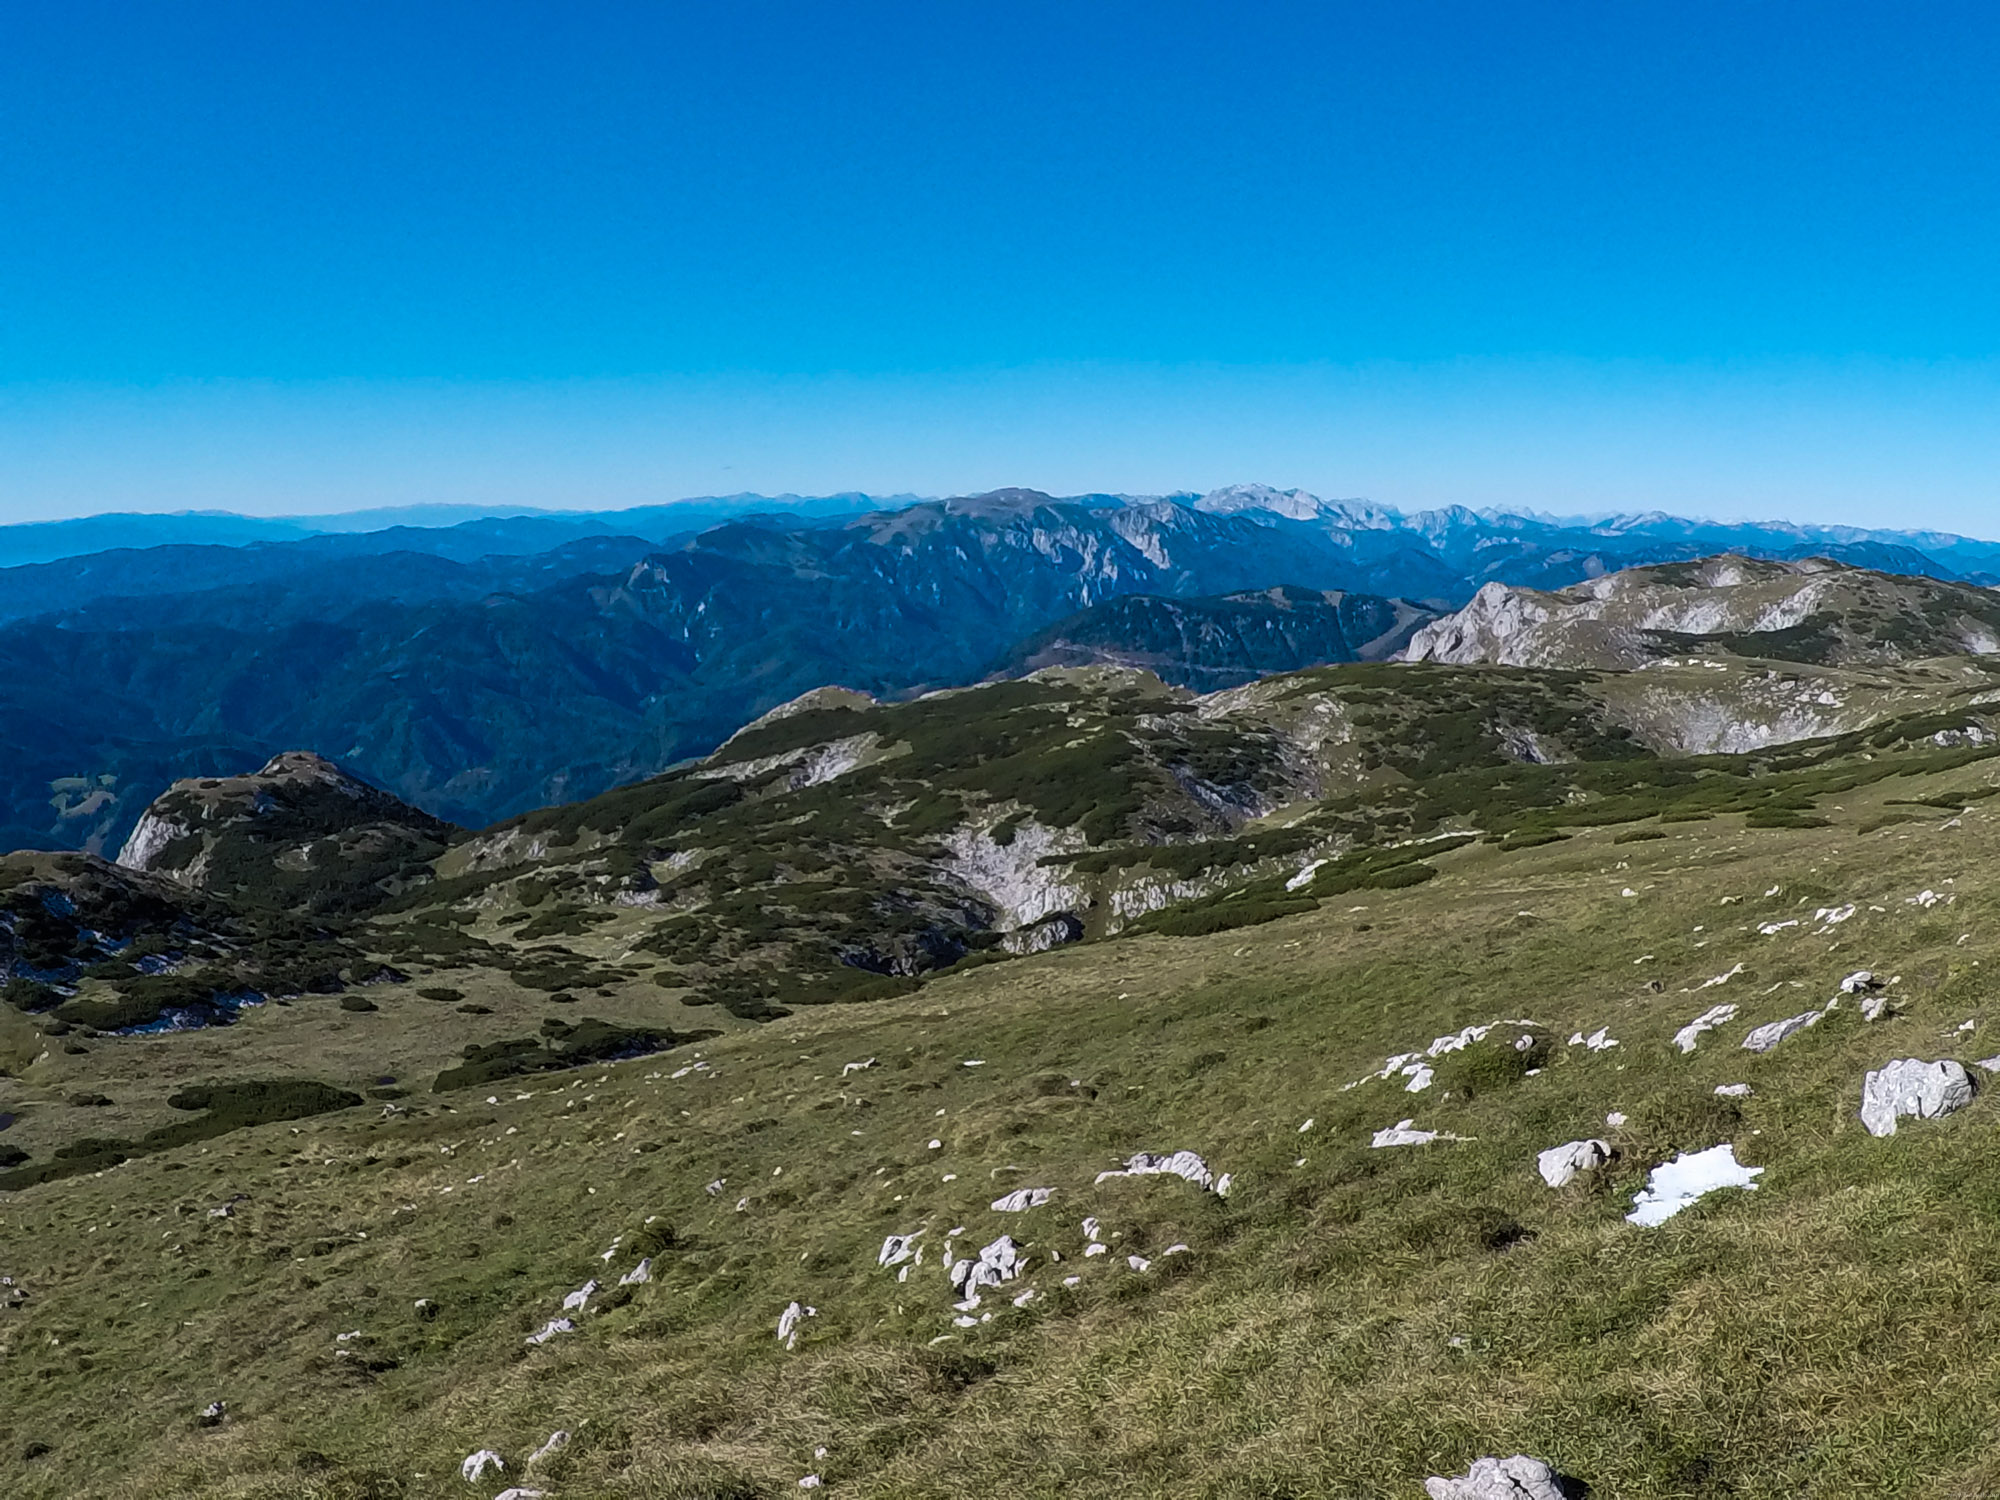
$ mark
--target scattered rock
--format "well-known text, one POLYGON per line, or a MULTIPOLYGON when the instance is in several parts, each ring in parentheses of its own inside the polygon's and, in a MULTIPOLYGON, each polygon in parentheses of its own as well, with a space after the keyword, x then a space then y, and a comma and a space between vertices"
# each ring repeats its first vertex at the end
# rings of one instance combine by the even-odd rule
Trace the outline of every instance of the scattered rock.
POLYGON ((202 1427, 214 1427, 220 1425, 227 1415, 226 1404, 220 1400, 211 1403, 200 1412, 198 1419, 202 1427))
POLYGON ((568 1318, 556 1318, 548 1321, 542 1329, 526 1338, 525 1343, 532 1345, 541 1345, 557 1335, 574 1331, 575 1324, 568 1318))
POLYGON ((1824 1011, 1813 1010, 1760 1026, 1750 1031, 1741 1044, 1744 1049, 1759 1053, 1769 1052, 1791 1035, 1815 1025, 1823 1017, 1824 1011))
POLYGON ((912 1258, 914 1254, 913 1242, 923 1231, 919 1230, 907 1235, 891 1234, 886 1238, 878 1255, 878 1267, 896 1266, 912 1258))
POLYGON ((1594 1138, 1569 1143, 1541 1151, 1537 1157, 1539 1173, 1550 1188, 1561 1188, 1582 1173, 1594 1170, 1610 1159, 1611 1151, 1607 1142, 1594 1138))
POLYGON ((1860 970, 1849 975, 1840 982, 1839 991, 1844 994, 1859 994, 1879 988, 1882 983, 1872 971, 1860 970))
POLYGON ((440 1306, 431 1298, 418 1298, 414 1305, 415 1314, 421 1320, 427 1321, 436 1318, 440 1306))
POLYGON ((1628 1116, 1621 1112, 1614 1111, 1607 1114, 1605 1121, 1608 1126, 1614 1128, 1620 1127, 1627 1123, 1628 1116))
POLYGON ((547 1491, 524 1487, 511 1487, 497 1495, 494 1500, 546 1500, 547 1491))
POLYGON ((810 1474, 798 1480, 798 1487, 802 1489, 815 1489, 822 1486, 822 1480, 818 1474, 810 1474))
POLYGON ((1745 1083, 1717 1085, 1714 1090, 1715 1096, 1741 1098, 1752 1096, 1753 1091, 1751 1086, 1745 1083))
POLYGON ((871 1057, 864 1061, 850 1062, 843 1065, 842 1072, 843 1077, 855 1072, 868 1069, 874 1066, 876 1062, 876 1057, 871 1057))
POLYGON ((1990 1073, 2000 1073, 2000 1055, 1990 1058, 1976 1061, 1975 1065, 1990 1073))
POLYGON ((981 1250, 977 1260, 961 1260, 951 1264, 948 1275, 951 1285, 962 1293, 968 1304, 976 1307, 980 1288, 988 1286, 997 1287, 1018 1277, 1026 1266, 1011 1236, 1003 1235, 981 1250))
POLYGON ((1889 997, 1885 994, 1873 994, 1862 997, 1861 1012, 1865 1020, 1871 1022, 1878 1020, 1888 1011, 1890 1003, 1889 997))
POLYGON ((1899 1059, 1865 1075, 1860 1118, 1872 1136, 1885 1137, 1895 1134, 1899 1117, 1935 1118, 1954 1112, 1972 1100, 1973 1084, 1962 1065, 1950 1060, 1929 1062, 1916 1059, 1899 1059))
MULTIPOLYGON (((1581 1045, 1593 1052, 1608 1050, 1620 1045, 1617 1040, 1608 1037, 1608 1028, 1601 1028, 1587 1036, 1579 1031, 1571 1036, 1567 1044, 1571 1046, 1581 1045)), ((1533 1039, 1526 1039, 1531 1045, 1533 1039)))
POLYGON ((1473 1139, 1444 1132, 1415 1129, 1413 1119, 1403 1119, 1393 1126, 1374 1132, 1371 1142, 1371 1148, 1423 1145, 1440 1140, 1462 1141, 1473 1139))
POLYGON ((618 1284, 622 1287, 649 1283, 651 1279, 651 1258, 644 1258, 633 1268, 621 1277, 618 1284))
POLYGON ((1150 1268, 1151 1262, 1143 1257, 1135 1254, 1128 1256, 1128 1266, 1135 1272, 1147 1272, 1150 1268))
POLYGON ((816 1310, 807 1307, 796 1301, 792 1301, 781 1315, 777 1328, 777 1337, 788 1350, 796 1347, 799 1325, 803 1318, 816 1315, 816 1310))
POLYGON ((567 1430, 558 1430, 553 1432, 544 1444, 529 1456, 524 1467, 531 1468, 543 1460, 552 1456, 568 1445, 571 1436, 567 1430))
POLYGON ((591 1279, 578 1289, 564 1297, 562 1305, 564 1311, 580 1311, 585 1307, 590 1297, 599 1290, 600 1284, 595 1279, 591 1279))
POLYGON ((1762 1167, 1745 1167, 1735 1161, 1733 1144, 1725 1143, 1697 1153, 1680 1153, 1673 1161, 1653 1168, 1646 1188, 1636 1197, 1633 1211, 1626 1216, 1628 1221, 1643 1226, 1655 1226, 1671 1218, 1710 1192, 1729 1187, 1756 1188, 1754 1178, 1766 1169, 1762 1167))
POLYGON ((480 1483, 489 1467, 500 1473, 504 1473, 506 1466, 501 1456, 495 1450, 481 1449, 470 1455, 462 1462, 461 1469, 462 1478, 469 1483, 480 1483))
POLYGON ((1425 1481, 1425 1491, 1430 1500, 1567 1500, 1571 1489, 1548 1464, 1525 1455, 1516 1455, 1505 1459, 1485 1457, 1476 1460, 1466 1475, 1454 1478, 1432 1477, 1425 1481))
POLYGON ((1166 1174, 1178 1176, 1198 1186, 1211 1189, 1220 1196, 1227 1196, 1231 1179, 1227 1173, 1215 1178, 1203 1159, 1192 1151, 1180 1150, 1169 1155, 1141 1152, 1130 1157, 1122 1170, 1113 1170, 1099 1173, 1094 1182, 1101 1183, 1110 1178, 1166 1174))
POLYGON ((1049 1188, 1022 1188, 991 1202, 991 1208, 998 1212, 1018 1212, 1044 1205, 1051 1199, 1054 1190, 1049 1188))
POLYGON ((1745 971, 1745 965, 1739 962, 1723 974, 1716 976, 1702 982, 1698 989, 1706 989, 1722 985, 1745 971))
POLYGON ((1734 1019, 1740 1008, 1734 1004, 1723 1004, 1712 1007, 1676 1033, 1673 1040, 1684 1055, 1694 1052, 1701 1036, 1734 1019))

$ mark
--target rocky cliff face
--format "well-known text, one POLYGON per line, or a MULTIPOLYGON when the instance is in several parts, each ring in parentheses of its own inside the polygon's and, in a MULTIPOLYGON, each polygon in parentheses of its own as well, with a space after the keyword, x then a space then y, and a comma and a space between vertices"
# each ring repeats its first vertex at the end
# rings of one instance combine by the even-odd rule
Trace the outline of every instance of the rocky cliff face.
POLYGON ((1820 559, 1787 562, 1724 556, 1690 563, 1633 568, 1551 592, 1487 583, 1463 610, 1418 629, 1402 656, 1408 661, 1562 668, 1631 668, 1672 658, 1704 654, 1850 666, 1891 664, 1952 655, 1991 654, 2000 646, 2000 595, 1983 588, 1923 578, 1890 576, 1820 559))
POLYGON ((365 892, 378 895, 384 884, 416 873, 443 850, 454 829, 309 752, 286 752, 248 775, 178 781, 150 805, 119 852, 118 865, 200 889, 320 908, 339 907, 365 892))

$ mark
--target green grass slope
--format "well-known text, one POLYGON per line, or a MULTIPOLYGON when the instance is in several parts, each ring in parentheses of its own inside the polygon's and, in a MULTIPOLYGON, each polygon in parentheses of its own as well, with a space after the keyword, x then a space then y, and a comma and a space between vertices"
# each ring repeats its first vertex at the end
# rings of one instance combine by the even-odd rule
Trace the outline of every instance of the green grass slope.
POLYGON ((814 1474, 837 1496, 1410 1496, 1480 1453, 1535 1452, 1609 1497, 1993 1494, 2000 1174, 1991 1091, 1957 1115, 1873 1140, 1855 1119, 1863 1072, 1894 1058, 1987 1056, 2000 901, 1983 875, 2000 851, 1989 762, 1922 763, 1892 745, 1856 751, 1919 773, 1822 785, 1810 814, 1571 828, 1548 842, 1459 844, 1421 884, 1330 893, 1313 910, 1207 936, 1126 935, 933 978, 918 994, 806 1011, 651 1057, 258 1124, 0 1200, 0 1477, 15 1496, 411 1497, 486 1494, 524 1483, 556 1497, 777 1497, 814 1474), (1648 1230, 1623 1219, 1651 1165, 1726 1141, 1763 1175, 1648 1230), (1893 1008, 1871 1024, 1849 1002, 1765 1056, 1740 1049, 1747 1027, 1820 1006, 1860 967, 1882 974, 1893 1008), (940 1252, 972 1253, 1009 1233, 1026 1269, 958 1323, 940 1252), (1502 1018, 1519 1024, 1442 1061, 1429 1091, 1370 1076, 1437 1037, 1502 1018), (1170 1176, 1095 1179, 1136 1152, 1181 1149, 1232 1175, 1226 1199, 1170 1176), (1557 1192, 1535 1174, 1539 1149, 1592 1135, 1616 1146, 1610 1168, 1557 1192), (1742 1015, 1683 1056, 1673 1032, 1723 999, 1742 1015), (1462 1139, 1376 1151, 1372 1134, 1403 1119, 1462 1139), (603 1285, 546 1344, 525 1343, 590 1279, 603 1285), (920 1232, 921 1264, 878 1267, 884 1237, 920 1232), (1036 1186, 1054 1191, 1042 1207, 1002 1214, 992 1200, 1036 1186), (485 1447, 508 1465, 469 1487, 458 1466, 485 1447), (814 1308, 787 1349, 776 1326, 792 1301, 814 1308), (1565 1040, 1603 1027, 1620 1045, 1596 1052, 1565 1040), (558 1428, 571 1441, 531 1470, 526 1459, 558 1428), (617 1284, 645 1256, 651 1280, 617 1284))

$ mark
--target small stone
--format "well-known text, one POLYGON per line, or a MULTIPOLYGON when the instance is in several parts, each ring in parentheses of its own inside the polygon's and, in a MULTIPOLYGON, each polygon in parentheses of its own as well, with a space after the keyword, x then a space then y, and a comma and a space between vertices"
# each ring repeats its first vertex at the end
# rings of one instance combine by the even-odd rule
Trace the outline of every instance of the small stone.
POLYGON ((1018 1212, 1044 1205, 1051 1199, 1054 1190, 1049 1188, 1023 1188, 1008 1194, 992 1202, 991 1207, 995 1212, 1018 1212))
POLYGON ((562 1305, 564 1311, 580 1311, 585 1307, 590 1297, 599 1290, 599 1284, 595 1279, 591 1279, 578 1289, 564 1297, 562 1305))
POLYGON ((1595 1138, 1568 1143, 1539 1152, 1537 1160, 1539 1173, 1550 1188, 1561 1188, 1582 1173, 1594 1170, 1610 1159, 1611 1151, 1607 1142, 1595 1138))
POLYGON ((1759 1053, 1768 1053, 1791 1035, 1817 1024, 1825 1012, 1815 1010, 1796 1015, 1755 1028, 1746 1036, 1741 1045, 1744 1049, 1759 1053))
POLYGON ((504 1473, 506 1466, 501 1456, 495 1450, 481 1449, 470 1455, 462 1462, 461 1469, 462 1478, 469 1483, 480 1483, 489 1467, 497 1472, 504 1473))
POLYGON ((1712 1007, 1676 1033, 1673 1040, 1684 1055, 1695 1051, 1701 1036, 1734 1019, 1738 1013, 1738 1006, 1734 1004, 1725 1004, 1712 1007))
POLYGON ((526 1461, 526 1467, 532 1467, 566 1447, 570 1439, 568 1430, 557 1430, 550 1435, 543 1445, 532 1453, 526 1461))
POLYGON ((1743 1083, 1719 1085, 1714 1089, 1715 1095, 1722 1097, 1742 1098, 1751 1096, 1753 1091, 1750 1085, 1743 1083))

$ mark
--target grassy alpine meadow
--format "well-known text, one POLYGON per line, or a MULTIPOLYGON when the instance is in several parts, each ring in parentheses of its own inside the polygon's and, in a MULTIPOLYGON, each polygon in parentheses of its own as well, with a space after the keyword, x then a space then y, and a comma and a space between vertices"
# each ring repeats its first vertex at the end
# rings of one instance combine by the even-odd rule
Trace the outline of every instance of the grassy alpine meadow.
MULTIPOLYGON (((2000 1491, 2000 1162, 1993 1099, 1874 1140, 1856 1118, 1864 1072, 1899 1057, 1978 1059, 2000 1050, 1992 864, 2000 849, 1984 763, 1822 799, 1823 826, 1746 828, 1744 816, 1601 828, 1512 849, 1487 841, 1444 852, 1427 884, 1329 897, 1315 911, 1203 936, 1131 935, 944 976, 908 996, 813 1008, 639 1059, 395 1097, 242 1129, 0 1197, 0 1487, 8 1496, 378 1500, 539 1490, 555 1497, 777 1497, 815 1476, 828 1493, 859 1496, 1411 1497, 1481 1454, 1535 1453, 1605 1497, 1978 1496, 2000 1491), (1625 1221, 1651 1166, 1725 1142, 1761 1174, 1649 1229, 1625 1221), (1852 998, 1762 1056, 1739 1046, 1748 1027, 1822 1007, 1856 969, 1881 975, 1891 1009, 1870 1023, 1852 998), (945 1270, 1008 1234, 1025 1268, 962 1312, 945 1270), (1594 1136, 1616 1149, 1610 1165, 1554 1191, 1536 1174, 1537 1151, 1594 1136), (1227 1197, 1170 1174, 1106 1178, 1134 1153, 1183 1150, 1230 1177, 1227 1197), (1430 1088, 1372 1074, 1443 1036, 1498 1021, 1487 1037, 1436 1057, 1430 1088), (1673 1033, 1725 1001, 1741 1012, 1683 1055, 1673 1033), (1407 1118, 1437 1141, 1373 1149, 1372 1135, 1407 1118), (505 1462, 468 1484, 460 1465, 487 1448, 505 1462), (878 1266, 887 1236, 914 1236, 911 1259, 878 1266), (994 1200, 1039 1187, 1041 1206, 1001 1213, 994 1200)), ((92 1042, 91 1075, 150 1097, 202 1073, 190 1055, 141 1036, 92 1042)), ((339 1024, 417 1034, 444 1003, 392 984, 339 1024)), ((533 1029, 508 980, 459 984, 497 1008, 496 1035, 533 1029)), ((207 1036, 239 1045, 291 1020, 274 1008, 207 1036)), ((345 1080, 360 1064, 297 1056, 290 1071, 345 1080)), ((607 1019, 641 1019, 614 995, 607 1019)))

